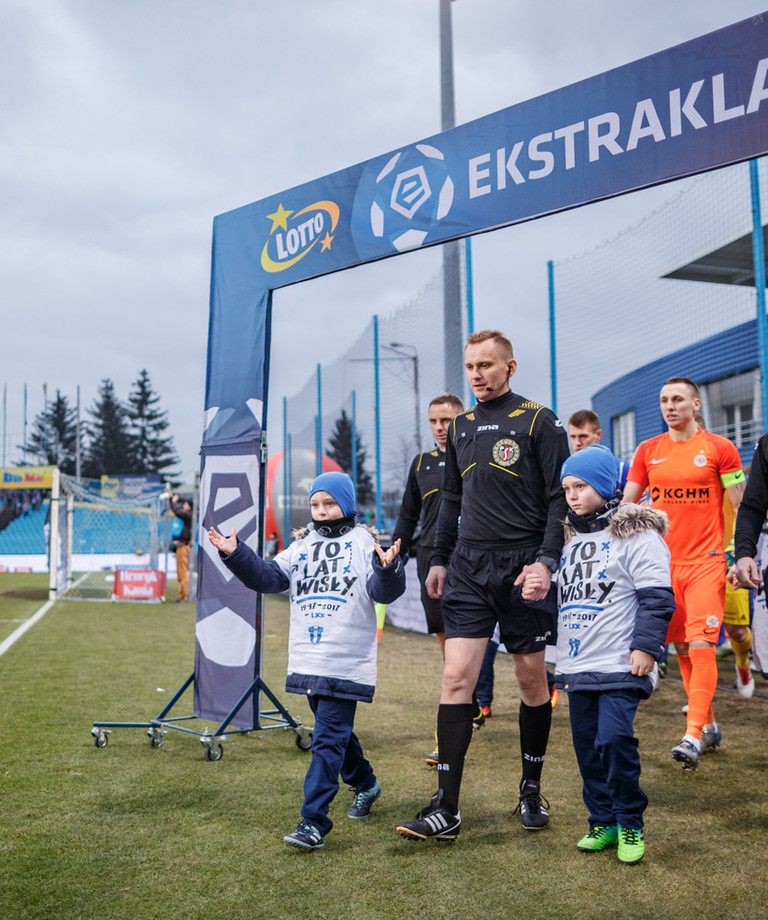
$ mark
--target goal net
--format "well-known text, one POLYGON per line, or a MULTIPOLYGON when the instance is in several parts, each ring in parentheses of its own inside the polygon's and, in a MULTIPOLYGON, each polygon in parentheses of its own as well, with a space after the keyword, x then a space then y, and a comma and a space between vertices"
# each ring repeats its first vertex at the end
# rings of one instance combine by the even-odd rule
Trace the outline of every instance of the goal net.
POLYGON ((103 481, 82 479, 78 480, 61 474, 59 556, 56 598, 101 601, 114 599, 115 572, 125 570, 150 570, 155 572, 167 569, 168 522, 163 514, 164 502, 164 487, 156 482, 131 497, 117 496, 103 481))

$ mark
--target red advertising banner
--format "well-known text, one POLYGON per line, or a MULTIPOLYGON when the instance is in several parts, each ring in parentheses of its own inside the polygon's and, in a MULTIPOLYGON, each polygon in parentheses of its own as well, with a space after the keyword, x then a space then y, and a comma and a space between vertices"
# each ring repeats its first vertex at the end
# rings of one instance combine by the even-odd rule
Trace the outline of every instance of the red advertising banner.
POLYGON ((154 570, 142 570, 124 569, 115 571, 113 594, 116 598, 143 600, 163 599, 165 595, 165 573, 154 570))

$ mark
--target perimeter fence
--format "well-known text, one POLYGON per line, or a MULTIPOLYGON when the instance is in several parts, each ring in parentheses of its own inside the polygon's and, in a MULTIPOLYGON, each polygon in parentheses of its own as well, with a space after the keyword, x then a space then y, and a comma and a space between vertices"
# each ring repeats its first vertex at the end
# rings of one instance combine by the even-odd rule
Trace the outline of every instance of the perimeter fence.
MULTIPOLYGON (((637 440, 664 430, 658 408, 658 387, 669 375, 686 375, 705 385, 702 394, 706 426, 731 438, 745 450, 762 428, 757 353, 757 301, 752 254, 753 203, 748 162, 669 185, 670 200, 645 218, 589 252, 553 264, 556 342, 557 408, 564 421, 576 410, 590 407, 600 412, 605 442, 623 456, 631 456, 637 440)), ((757 163, 763 216, 768 215, 768 167, 765 158, 757 163)))
MULTIPOLYGON (((564 421, 577 409, 612 407, 603 420, 604 440, 618 454, 630 456, 638 440, 662 429, 657 407, 658 383, 673 371, 704 381, 705 419, 709 428, 731 437, 746 450, 762 426, 757 364, 756 292, 752 259, 753 205, 748 164, 744 163, 669 185, 669 200, 640 221, 585 254, 553 262, 557 411, 564 421), (624 408, 647 403, 637 419, 624 408), (730 398, 728 387, 716 389, 720 379, 733 378, 730 398), (714 355, 719 349, 730 351, 728 361, 714 355)), ((371 318, 350 349, 331 363, 316 368, 296 394, 284 400, 285 430, 284 446, 326 453, 343 413, 354 425, 362 447, 361 463, 375 485, 379 470, 381 527, 393 524, 413 454, 432 445, 427 416, 428 400, 444 390, 443 278, 440 272, 411 301, 390 314, 371 318)), ((768 215, 768 166, 765 159, 758 162, 759 196, 768 215)))
MULTIPOLYGON (((445 391, 443 299, 443 274, 440 270, 410 302, 389 314, 376 316, 367 323, 352 346, 333 362, 318 367, 297 393, 285 399, 285 447, 316 451, 319 444, 326 455, 343 413, 350 426, 354 423, 361 450, 358 480, 363 471, 369 475, 375 490, 378 468, 381 493, 366 504, 371 512, 380 500, 380 527, 392 526, 400 503, 410 464, 415 454, 433 445, 427 417, 427 405, 433 397, 445 391)), ((466 333, 466 305, 462 302, 462 338, 466 333)))

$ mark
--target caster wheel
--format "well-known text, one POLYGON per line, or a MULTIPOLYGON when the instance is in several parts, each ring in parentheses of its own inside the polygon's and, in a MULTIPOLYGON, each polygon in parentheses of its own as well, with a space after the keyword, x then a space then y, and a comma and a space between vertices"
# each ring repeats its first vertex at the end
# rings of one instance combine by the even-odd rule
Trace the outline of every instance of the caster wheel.
POLYGON ((95 730, 92 732, 94 739, 94 743, 97 748, 103 748, 107 746, 108 740, 108 735, 102 730, 95 730))
POLYGON ((150 729, 148 733, 150 744, 152 748, 162 748, 164 741, 164 735, 162 731, 158 729, 150 729))
POLYGON ((303 751, 307 751, 311 750, 313 735, 312 729, 304 727, 301 727, 297 730, 295 742, 298 748, 303 751))
POLYGON ((205 759, 212 762, 216 762, 221 760, 223 756, 223 748, 218 744, 214 746, 207 744, 205 746, 205 759))

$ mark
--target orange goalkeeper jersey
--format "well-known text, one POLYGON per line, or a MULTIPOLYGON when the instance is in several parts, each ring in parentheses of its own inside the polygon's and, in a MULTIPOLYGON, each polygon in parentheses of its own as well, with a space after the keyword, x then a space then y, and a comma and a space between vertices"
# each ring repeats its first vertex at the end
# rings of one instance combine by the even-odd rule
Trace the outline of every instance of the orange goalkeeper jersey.
POLYGON ((699 429, 696 435, 685 441, 673 441, 668 433, 641 442, 634 456, 628 478, 643 488, 648 487, 653 507, 668 513, 671 526, 666 538, 673 564, 703 562, 723 553, 724 516, 723 511, 723 489, 744 480, 739 453, 734 444, 724 437, 699 429))

